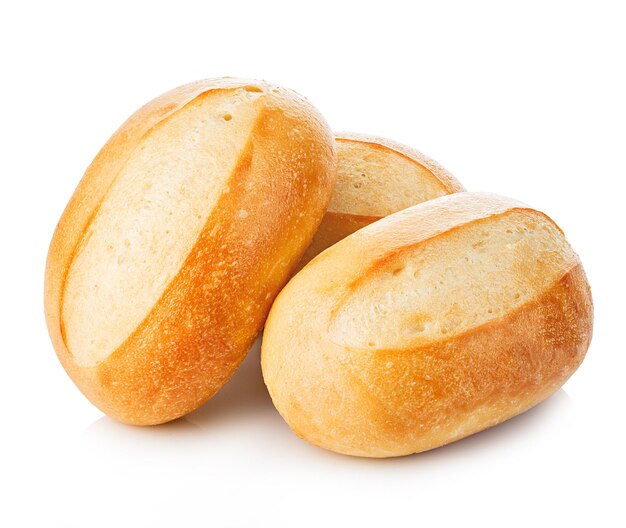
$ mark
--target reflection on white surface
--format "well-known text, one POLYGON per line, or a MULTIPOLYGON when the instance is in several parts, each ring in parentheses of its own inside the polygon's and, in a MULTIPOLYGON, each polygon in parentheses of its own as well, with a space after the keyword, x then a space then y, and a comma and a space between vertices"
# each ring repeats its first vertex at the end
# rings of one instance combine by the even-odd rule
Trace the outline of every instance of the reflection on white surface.
POLYGON ((87 428, 57 469, 76 484, 66 491, 81 505, 76 509, 58 505, 57 516, 63 526, 78 525, 95 510, 99 513, 91 528, 117 523, 116 510, 132 512, 125 526, 176 526, 186 523, 196 526, 198 519, 232 519, 232 526, 266 525, 311 527, 360 524, 381 525, 406 524, 408 511, 418 511, 439 496, 455 496, 455 507, 441 512, 441 518, 465 518, 464 510, 480 518, 483 514, 483 487, 489 487, 490 501, 497 501, 500 509, 518 509, 520 498, 496 483, 510 479, 534 482, 529 491, 536 501, 550 500, 550 476, 569 471, 571 455, 561 449, 572 434, 574 404, 563 389, 537 407, 496 427, 444 447, 425 453, 394 459, 368 459, 343 456, 310 445, 295 436, 273 407, 261 377, 258 342, 232 379, 211 401, 186 417, 161 426, 142 428, 122 425, 104 416, 87 428), (110 507, 103 509, 103 496, 110 507), (170 506, 185 503, 185 508, 170 506))
MULTIPOLYGON (((553 481, 571 472, 574 452, 595 436, 582 434, 589 426, 582 411, 562 390, 535 408, 496 427, 444 447, 425 453, 394 459, 368 459, 343 456, 310 445, 293 434, 273 406, 261 377, 258 342, 228 384, 207 404, 184 418, 156 427, 131 427, 102 416, 77 435, 68 427, 49 430, 32 451, 33 476, 24 475, 24 490, 36 487, 47 509, 32 511, 44 519, 50 516, 62 527, 83 527, 87 521, 90 528, 117 526, 198 526, 198 520, 232 519, 230 526, 262 525, 312 527, 342 525, 407 525, 407 512, 436 510, 442 525, 457 525, 468 516, 482 518, 492 502, 498 504, 498 512, 519 510, 520 499, 540 506, 553 504, 553 481), (510 492, 511 483, 518 483, 516 493, 510 492), (449 497, 454 497, 454 507, 447 507, 449 497)), ((597 471, 593 456, 576 460, 576 470, 592 475, 597 471)), ((572 483, 566 494, 573 501, 582 501, 584 489, 572 483)), ((529 511, 507 526, 527 526, 533 514, 529 511)))

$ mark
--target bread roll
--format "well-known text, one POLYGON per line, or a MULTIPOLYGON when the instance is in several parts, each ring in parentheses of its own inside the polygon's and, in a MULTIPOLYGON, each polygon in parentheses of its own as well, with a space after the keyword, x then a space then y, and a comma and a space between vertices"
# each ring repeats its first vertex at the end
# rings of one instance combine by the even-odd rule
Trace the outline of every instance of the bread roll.
POLYGON ((372 457, 391 457, 429 450, 497 424, 532 407, 556 391, 582 363, 592 334, 592 303, 590 290, 580 261, 555 223, 543 214, 513 200, 483 193, 459 193, 416 205, 369 225, 328 249, 293 278, 276 299, 266 323, 262 348, 262 372, 275 406, 296 434, 313 444, 344 454, 372 457))
POLYGON ((359 134, 339 134, 335 137, 338 160, 336 185, 327 211, 317 232, 300 265, 302 267, 318 254, 335 243, 363 227, 383 217, 413 205, 448 194, 464 191, 463 187, 453 176, 437 163, 415 150, 387 139, 359 134))
POLYGON ((63 214, 50 244, 45 281, 45 309, 50 336, 62 364, 82 392, 105 413, 127 424, 157 424, 180 417, 207 401, 232 375, 262 327, 271 303, 308 246, 327 206, 334 184, 336 165, 333 136, 320 114, 307 101, 290 91, 263 82, 231 79, 194 82, 165 94, 138 110, 109 140, 88 169, 63 214))

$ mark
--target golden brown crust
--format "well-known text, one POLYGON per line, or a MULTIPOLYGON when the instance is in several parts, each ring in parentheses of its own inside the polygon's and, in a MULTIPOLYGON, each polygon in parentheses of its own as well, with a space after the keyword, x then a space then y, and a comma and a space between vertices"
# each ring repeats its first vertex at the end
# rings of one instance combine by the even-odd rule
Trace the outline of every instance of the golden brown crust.
POLYGON ((362 396, 369 405, 370 431, 379 431, 376 438, 360 437, 360 447, 350 443, 344 452, 371 457, 372 445, 378 444, 375 456, 404 455, 436 448, 502 422, 529 409, 558 390, 580 365, 590 342, 592 323, 592 308, 588 286, 582 266, 578 263, 541 296, 501 319, 471 330, 459 336, 416 349, 407 354, 392 350, 361 355, 357 362, 343 364, 352 384, 362 390, 367 387, 362 396), (399 400, 398 384, 404 389, 399 400), (411 372, 411 380, 406 384, 407 372, 411 372))
MULTIPOLYGON (((415 149, 384 138, 369 135, 353 133, 338 133, 334 135, 338 144, 345 143, 355 143, 368 146, 370 149, 391 152, 425 169, 432 181, 433 187, 439 189, 441 193, 446 194, 461 192, 465 190, 459 181, 441 165, 415 149)), ((299 266, 301 268, 323 251, 340 240, 371 223, 380 219, 381 215, 362 215, 344 211, 340 212, 328 209, 316 233, 299 266)), ((338 173, 338 185, 341 180, 342 175, 338 173)), ((416 204, 420 202, 416 197, 414 203, 416 204)), ((376 204, 372 204, 372 210, 374 210, 376 204)), ((430 198, 436 198, 433 194, 430 198)))
MULTIPOLYGON (((564 383, 581 363, 591 340, 593 312, 590 290, 580 261, 566 257, 561 274, 521 306, 459 334, 407 344, 401 348, 355 347, 333 338, 332 326, 338 311, 345 306, 346 298, 371 276, 386 259, 418 244, 428 244, 450 238, 455 231, 462 231, 479 221, 485 225, 514 211, 532 211, 518 202, 478 193, 465 193, 434 200, 395 214, 373 224, 333 246, 290 281, 273 306, 266 325, 262 351, 263 375, 275 405, 296 434, 316 445, 345 454, 374 457, 399 456, 431 449, 494 425, 524 411, 548 397, 564 383)), ((461 290, 450 292, 450 303, 463 294, 461 290)), ((530 289, 536 277, 528 276, 530 289)), ((548 218, 533 211, 533 216, 548 218)), ((354 330, 359 336, 365 330, 354 330)))
POLYGON ((103 411, 123 422, 145 425, 166 422, 189 412, 211 397, 233 373, 261 328, 272 301, 298 260, 320 221, 331 194, 335 173, 335 156, 332 137, 324 121, 308 103, 289 91, 258 81, 219 79, 199 82, 179 88, 156 99, 138 111, 115 133, 90 166, 64 212, 51 243, 46 270, 45 295, 46 316, 52 341, 63 366, 84 394, 103 411), (64 341, 61 311, 65 277, 88 226, 115 177, 141 138, 196 97, 215 90, 234 90, 247 86, 253 91, 264 90, 256 123, 235 170, 228 178, 229 191, 221 195, 195 245, 177 274, 143 321, 118 349, 94 367, 84 368, 76 364, 64 341))

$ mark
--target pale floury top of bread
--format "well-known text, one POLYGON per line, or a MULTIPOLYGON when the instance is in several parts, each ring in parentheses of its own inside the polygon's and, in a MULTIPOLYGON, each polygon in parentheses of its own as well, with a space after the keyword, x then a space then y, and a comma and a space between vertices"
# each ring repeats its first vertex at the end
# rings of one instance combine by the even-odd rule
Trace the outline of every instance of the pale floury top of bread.
POLYGON ((419 203, 448 194, 464 190, 460 183, 443 167, 417 150, 387 139, 363 134, 339 133, 336 136, 338 161, 337 182, 328 208, 329 212, 339 213, 380 218, 419 203))
POLYGON ((334 139, 323 119, 307 101, 292 92, 264 82, 235 79, 200 81, 171 91, 144 106, 116 132, 89 167, 61 219, 50 248, 46 274, 46 314, 51 335, 60 360, 81 390, 103 411, 122 421, 142 424, 163 422, 183 415, 207 400, 230 377, 260 330, 273 299, 311 239, 330 199, 335 175, 334 139))
POLYGON ((345 454, 377 457, 398 456, 431 449, 494 425, 532 407, 558 389, 580 365, 591 339, 593 302, 581 263, 558 227, 547 216, 516 201, 484 193, 458 193, 414 206, 367 226, 328 249, 293 278, 275 301, 265 328, 262 355, 263 375, 277 409, 297 434, 312 443, 345 454))
POLYGON ((235 168, 253 130, 261 108, 253 102, 262 92, 242 90, 222 91, 210 97, 198 97, 169 117, 165 126, 155 126, 120 171, 92 221, 68 272, 62 308, 67 346, 80 366, 93 366, 106 358, 126 340, 163 294, 164 290, 178 272, 197 240, 235 168))
POLYGON ((305 264, 326 248, 359 229, 383 217, 413 205, 448 194, 464 191, 463 186, 443 167, 417 150, 387 139, 361 134, 340 133, 336 135, 338 161, 336 186, 326 214, 300 265, 305 264))

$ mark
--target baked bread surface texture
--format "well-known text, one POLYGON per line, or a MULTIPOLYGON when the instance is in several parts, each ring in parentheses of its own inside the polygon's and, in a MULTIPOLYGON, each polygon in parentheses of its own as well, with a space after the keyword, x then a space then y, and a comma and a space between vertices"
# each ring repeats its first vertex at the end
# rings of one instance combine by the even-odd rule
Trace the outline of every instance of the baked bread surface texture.
POLYGON ((170 91, 141 108, 112 136, 87 170, 61 218, 51 242, 45 276, 45 308, 49 332, 62 365, 83 393, 102 411, 123 422, 142 425, 162 423, 184 415, 208 400, 232 375, 262 327, 274 297, 286 281, 310 241, 326 209, 334 184, 336 161, 333 136, 320 114, 301 96, 265 82, 228 78, 196 82, 170 91))
POLYGON ((330 246, 361 228, 385 216, 425 201, 449 194, 464 191, 463 186, 443 167, 416 150, 387 139, 361 134, 336 134, 336 144, 338 160, 336 185, 327 211, 313 240, 301 262, 301 267, 330 246))
POLYGON ((321 254, 294 277, 277 297, 266 323, 262 348, 262 373, 275 406, 296 434, 313 444, 341 453, 369 457, 401 456, 435 448, 497 424, 531 408, 555 392, 581 364, 591 340, 593 310, 590 290, 581 263, 558 227, 547 216, 516 201, 485 193, 459 193, 429 201, 386 217, 354 233, 321 254))

